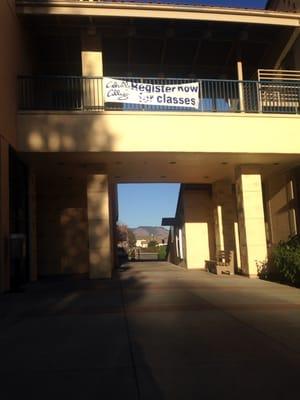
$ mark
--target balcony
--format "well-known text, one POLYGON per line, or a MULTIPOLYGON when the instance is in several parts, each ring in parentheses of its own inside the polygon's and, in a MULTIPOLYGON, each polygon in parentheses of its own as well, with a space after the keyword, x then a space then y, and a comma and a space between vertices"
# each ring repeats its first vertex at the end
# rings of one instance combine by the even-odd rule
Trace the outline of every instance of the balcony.
POLYGON ((61 111, 76 112, 135 111, 217 113, 252 113, 300 114, 300 81, 290 78, 286 80, 245 81, 229 80, 183 79, 131 78, 126 77, 108 78, 73 76, 23 76, 18 79, 19 111, 61 111), (110 82, 110 91, 121 95, 108 98, 107 82, 110 82), (136 100, 131 102, 128 92, 136 91, 136 100), (177 99, 181 96, 180 92, 190 100, 183 101, 177 99), (152 100, 156 96, 163 105, 152 100), (157 92, 164 94, 164 99, 157 95, 157 92), (191 89, 194 93, 186 94, 191 89), (169 106, 168 99, 173 99, 169 106))

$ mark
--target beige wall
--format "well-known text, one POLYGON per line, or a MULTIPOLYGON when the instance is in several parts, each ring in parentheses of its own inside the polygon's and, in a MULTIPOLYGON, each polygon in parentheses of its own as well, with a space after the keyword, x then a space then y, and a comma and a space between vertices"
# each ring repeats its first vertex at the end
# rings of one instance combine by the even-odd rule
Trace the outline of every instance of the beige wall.
POLYGON ((47 152, 110 151, 134 151, 183 152, 274 153, 291 154, 300 153, 299 133, 300 129, 300 117, 292 115, 265 115, 211 114, 164 112, 124 112, 84 113, 18 113, 18 143, 20 151, 47 152))
POLYGON ((168 261, 177 265, 178 265, 177 257, 176 253, 175 236, 175 228, 176 227, 172 226, 170 228, 168 240, 167 249, 168 253, 167 254, 167 261, 168 261))
POLYGON ((8 175, 9 167, 9 159, 8 144, 0 135, 0 293, 8 290, 10 284, 9 261, 9 173, 8 175))
POLYGON ((89 275, 91 279, 110 278, 112 273, 114 259, 113 254, 113 240, 112 236, 113 232, 113 224, 112 217, 113 213, 112 208, 112 201, 110 197, 110 187, 107 175, 103 174, 97 174, 93 175, 89 175, 87 181, 87 198, 88 220, 89 255, 89 275))
POLYGON ((63 274, 76 273, 87 273, 89 269, 87 204, 86 185, 86 177, 72 177, 72 179, 61 177, 55 177, 51 178, 39 178, 37 181, 37 227, 38 271, 39 275, 63 274))
POLYGON ((270 246, 275 245, 281 240, 285 241, 297 233, 297 215, 299 206, 296 196, 295 178, 294 173, 292 170, 271 176, 264 181, 264 191, 266 215, 268 224, 267 235, 268 242, 270 246))
POLYGON ((168 245, 169 246, 168 261, 181 266, 185 268, 187 267, 186 256, 186 236, 184 220, 185 216, 184 215, 184 211, 182 189, 179 194, 179 195, 176 213, 176 224, 170 229, 168 245), (179 230, 181 230, 182 240, 182 248, 183 252, 182 257, 180 257, 179 244, 179 230))
POLYGON ((0 83, 1 87, 0 94, 0 135, 4 137, 6 141, 15 146, 16 142, 16 79, 18 68, 19 29, 18 21, 15 12, 14 0, 10 0, 6 1, 0 1, 0 83))
POLYGON ((87 30, 81 34, 81 41, 82 49, 81 53, 82 65, 82 75, 87 76, 102 77, 103 75, 102 45, 101 36, 96 33, 89 34, 87 30))
POLYGON ((213 183, 212 188, 212 193, 213 209, 215 232, 216 246, 215 250, 217 255, 220 250, 224 250, 228 253, 233 250, 236 260, 239 250, 237 247, 239 243, 236 243, 235 230, 235 225, 237 222, 237 214, 235 194, 231 180, 221 180, 213 183))
POLYGON ((30 280, 34 282, 37 278, 38 271, 37 270, 37 223, 36 219, 37 215, 36 202, 37 197, 36 188, 36 178, 35 174, 33 170, 29 170, 28 179, 28 246, 29 254, 30 276, 30 280))
POLYGON ((185 230, 186 263, 188 269, 205 268, 205 261, 214 258, 214 232, 212 208, 212 199, 210 193, 206 190, 198 190, 196 191, 185 191, 183 194, 184 216, 185 222, 184 226, 185 230))
POLYGON ((118 266, 118 262, 117 245, 117 240, 116 227, 118 219, 118 199, 117 184, 113 183, 110 179, 109 182, 109 189, 110 211, 110 227, 111 247, 111 251, 112 267, 118 266))
POLYGON ((74 274, 89 273, 90 278, 99 278, 110 277, 115 262, 114 245, 114 222, 116 218, 116 213, 114 201, 115 186, 108 182, 106 175, 82 175, 65 176, 37 177, 37 255, 38 275, 74 274))
POLYGON ((1 151, 0 156, 0 209, 1 211, 0 222, 0 292, 9 289, 10 283, 9 246, 9 217, 10 213, 9 206, 9 144, 16 149, 17 138, 16 131, 17 109, 17 74, 22 72, 25 63, 20 54, 21 44, 23 37, 19 23, 15 13, 15 0, 2 0, 0 3, 0 147, 1 151))

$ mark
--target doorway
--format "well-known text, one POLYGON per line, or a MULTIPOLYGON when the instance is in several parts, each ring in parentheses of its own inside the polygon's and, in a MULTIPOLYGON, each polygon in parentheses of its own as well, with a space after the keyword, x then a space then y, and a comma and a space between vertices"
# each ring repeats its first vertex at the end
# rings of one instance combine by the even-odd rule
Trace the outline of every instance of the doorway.
POLYGON ((121 265, 128 261, 135 262, 160 262, 168 260, 168 244, 170 233, 170 228, 161 225, 163 217, 173 217, 176 212, 180 184, 176 183, 120 183, 118 186, 118 218, 116 230, 117 234, 117 244, 118 264, 121 265))

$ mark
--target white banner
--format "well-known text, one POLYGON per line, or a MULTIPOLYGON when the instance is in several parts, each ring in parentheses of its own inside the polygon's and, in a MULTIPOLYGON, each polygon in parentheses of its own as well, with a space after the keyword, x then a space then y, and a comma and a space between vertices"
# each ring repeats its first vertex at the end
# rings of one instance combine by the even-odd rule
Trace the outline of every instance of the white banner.
POLYGON ((103 78, 104 102, 111 102, 147 105, 166 106, 173 107, 198 108, 199 104, 199 86, 198 82, 195 82, 183 84, 153 84, 129 81, 110 78, 103 78))

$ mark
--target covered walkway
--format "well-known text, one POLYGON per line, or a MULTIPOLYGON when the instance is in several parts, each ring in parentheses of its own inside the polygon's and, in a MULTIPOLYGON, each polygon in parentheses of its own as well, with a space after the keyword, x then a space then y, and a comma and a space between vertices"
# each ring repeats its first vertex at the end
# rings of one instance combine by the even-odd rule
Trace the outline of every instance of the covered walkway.
POLYGON ((1 396, 3 400, 24 398, 49 400, 55 399, 156 399, 268 399, 299 398, 300 338, 300 290, 272 283, 235 276, 217 276, 198 271, 186 271, 167 263, 147 263, 130 264, 117 272, 112 280, 96 281, 81 279, 48 279, 27 287, 24 292, 0 296, 0 358, 1 396))

